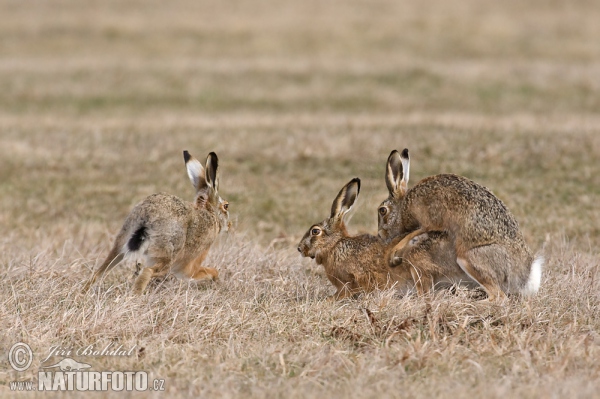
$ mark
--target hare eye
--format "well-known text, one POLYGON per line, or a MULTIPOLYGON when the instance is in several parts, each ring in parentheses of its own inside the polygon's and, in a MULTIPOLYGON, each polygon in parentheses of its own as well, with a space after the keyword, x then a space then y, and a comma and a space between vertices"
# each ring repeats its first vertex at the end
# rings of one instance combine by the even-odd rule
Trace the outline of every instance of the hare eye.
POLYGON ((381 216, 385 216, 387 213, 387 208, 382 206, 382 207, 379 208, 379 213, 381 216))
POLYGON ((227 203, 226 202, 223 206, 224 210, 228 210, 229 204, 227 203))
POLYGON ((319 228, 313 228, 311 232, 312 235, 319 235, 321 231, 319 228))

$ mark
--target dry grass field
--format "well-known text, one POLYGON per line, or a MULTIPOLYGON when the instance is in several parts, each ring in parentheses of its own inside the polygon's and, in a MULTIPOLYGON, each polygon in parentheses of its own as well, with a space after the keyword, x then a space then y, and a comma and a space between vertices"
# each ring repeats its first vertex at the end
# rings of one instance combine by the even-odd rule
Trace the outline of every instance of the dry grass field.
MULTIPOLYGON (((11 393, 10 381, 34 379, 51 346, 75 348, 116 344, 135 349, 130 357, 75 357, 98 370, 143 370, 164 381, 168 397, 243 398, 373 397, 595 398, 600 390, 600 205, 600 4, 596 1, 331 1, 36 1, 0 0, 0 397, 49 397, 47 392, 11 393), (411 184, 430 174, 449 172, 467 176, 491 188, 514 212, 533 251, 543 251, 547 260, 539 294, 529 299, 512 298, 502 305, 482 301, 476 291, 440 292, 427 297, 402 296, 392 290, 371 293, 354 300, 328 302, 334 290, 321 267, 297 254, 296 244, 311 224, 324 219, 338 190, 355 175, 362 179, 361 197, 349 226, 352 233, 376 232, 376 207, 387 195, 383 175, 388 152, 406 147, 411 151, 411 184), (235 230, 219 238, 205 263, 221 271, 220 282, 194 285, 171 278, 153 283, 143 297, 130 296, 134 265, 120 265, 87 295, 80 294, 82 284, 103 259, 130 208, 152 192, 165 191, 192 200, 193 194, 180 153, 185 149, 201 159, 214 150, 221 159, 221 196, 230 201, 235 230), (9 347, 20 341, 30 344, 35 357, 28 371, 14 372, 8 362, 9 347)), ((102 397, 165 396, 161 393, 107 392, 102 397)))

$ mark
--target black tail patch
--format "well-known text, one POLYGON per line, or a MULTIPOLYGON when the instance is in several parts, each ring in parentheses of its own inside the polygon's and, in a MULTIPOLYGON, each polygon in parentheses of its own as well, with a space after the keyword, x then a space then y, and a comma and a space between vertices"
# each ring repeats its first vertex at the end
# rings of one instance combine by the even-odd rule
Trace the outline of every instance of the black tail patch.
POLYGON ((147 230, 145 226, 142 225, 142 226, 137 229, 134 233, 129 240, 127 244, 129 251, 137 251, 148 238, 147 230))

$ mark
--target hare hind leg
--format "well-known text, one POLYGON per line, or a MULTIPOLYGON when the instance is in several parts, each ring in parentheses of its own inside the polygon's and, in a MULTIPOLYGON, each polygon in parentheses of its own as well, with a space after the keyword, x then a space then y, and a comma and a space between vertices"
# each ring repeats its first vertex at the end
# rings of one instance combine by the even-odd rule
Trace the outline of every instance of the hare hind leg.
POLYGON ((498 275, 505 267, 494 260, 496 260, 495 253, 502 249, 496 245, 492 244, 467 250, 466 253, 457 256, 457 262, 461 269, 471 278, 483 287, 486 291, 490 302, 506 299, 506 295, 502 288, 502 278, 498 275))
POLYGON ((164 277, 170 270, 170 261, 165 259, 157 261, 154 266, 143 269, 137 278, 134 284, 133 290, 134 294, 139 295, 143 293, 151 279, 154 278, 164 277))

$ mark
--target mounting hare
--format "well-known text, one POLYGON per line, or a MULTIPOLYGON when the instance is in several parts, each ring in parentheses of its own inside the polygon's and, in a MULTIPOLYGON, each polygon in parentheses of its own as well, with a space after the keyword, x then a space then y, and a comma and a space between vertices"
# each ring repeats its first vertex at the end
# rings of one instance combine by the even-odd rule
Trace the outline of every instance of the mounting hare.
POLYGON ((379 206, 379 236, 387 241, 399 237, 403 238, 390 253, 390 265, 394 266, 401 261, 404 247, 422 233, 435 232, 444 232, 448 234, 438 239, 451 241, 453 249, 450 256, 456 256, 456 262, 462 271, 485 289, 490 300, 505 297, 505 293, 535 294, 539 290, 543 261, 541 257, 534 259, 519 229, 517 221, 501 200, 486 188, 466 178, 450 174, 440 174, 423 179, 409 190, 408 185, 410 162, 407 148, 400 154, 394 149, 387 160, 386 181, 390 196, 379 206))
POLYGON ((151 195, 133 208, 116 238, 113 246, 104 263, 97 269, 84 288, 84 293, 101 276, 126 258, 131 258, 144 267, 134 284, 133 290, 137 294, 141 294, 151 279, 161 277, 171 272, 180 278, 187 278, 195 280, 216 279, 218 275, 217 269, 201 266, 210 247, 221 230, 228 228, 228 202, 223 200, 218 193, 218 156, 213 152, 209 153, 205 167, 185 150, 183 153, 188 175, 196 191, 195 200, 190 203, 172 195, 161 193, 151 195))
POLYGON ((387 251, 393 244, 386 245, 378 236, 367 235, 349 236, 344 221, 344 216, 350 211, 358 196, 360 189, 360 180, 356 177, 343 187, 333 202, 330 217, 317 224, 311 226, 299 243, 298 250, 304 257, 311 257, 324 266, 327 277, 337 289, 333 299, 342 299, 356 295, 362 292, 369 292, 376 288, 389 288, 396 282, 412 282, 410 274, 404 276, 394 275, 394 271, 389 268, 387 260, 387 251))

